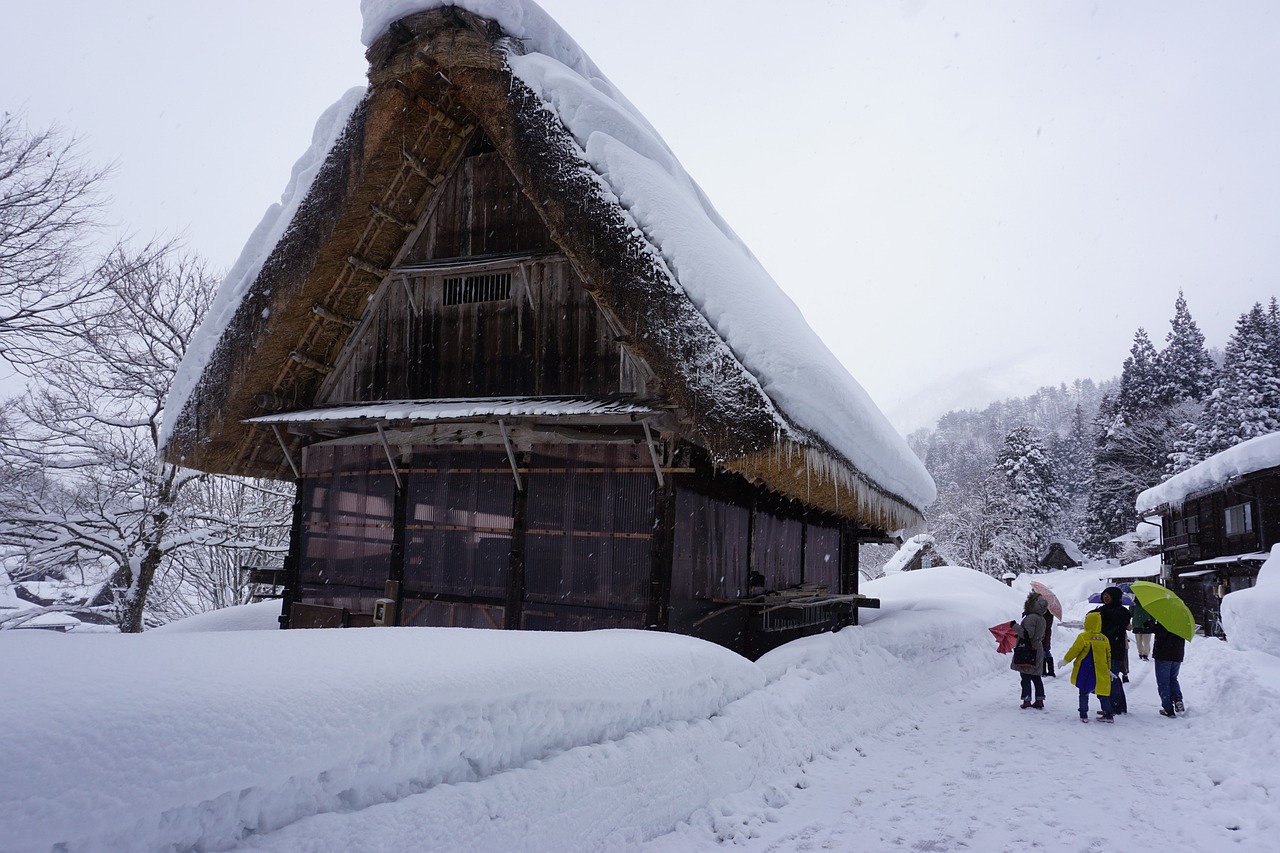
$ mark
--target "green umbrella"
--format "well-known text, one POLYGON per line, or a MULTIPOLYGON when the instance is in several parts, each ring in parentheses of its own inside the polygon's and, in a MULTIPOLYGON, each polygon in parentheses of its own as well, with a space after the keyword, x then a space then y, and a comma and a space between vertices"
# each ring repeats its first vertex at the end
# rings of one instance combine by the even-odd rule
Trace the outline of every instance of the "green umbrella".
POLYGON ((1194 618, 1188 607, 1174 592, 1163 586, 1151 582, 1135 581, 1131 585, 1131 590, 1139 602, 1152 618, 1170 632, 1187 640, 1192 640, 1196 627, 1194 618))

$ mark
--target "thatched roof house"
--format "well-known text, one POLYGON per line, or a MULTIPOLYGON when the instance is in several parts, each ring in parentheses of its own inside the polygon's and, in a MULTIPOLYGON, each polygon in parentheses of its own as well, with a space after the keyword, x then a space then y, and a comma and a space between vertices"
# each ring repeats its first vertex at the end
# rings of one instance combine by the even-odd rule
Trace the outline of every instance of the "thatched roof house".
POLYGON ((626 439, 646 445, 661 484, 664 464, 670 476, 737 477, 747 486, 874 534, 916 526, 936 492, 924 467, 708 202, 658 136, 561 29, 530 1, 365 3, 370 88, 349 95, 324 117, 280 209, 267 216, 232 272, 182 367, 170 399, 164 451, 170 460, 211 471, 307 479, 306 449, 324 442, 375 444, 408 460, 412 448, 464 441, 504 449, 520 491, 521 455, 553 442, 626 439))
POLYGON ((1041 550, 1036 564, 1042 568, 1057 569, 1073 568, 1081 566, 1086 562, 1086 557, 1074 541, 1063 538, 1053 538, 1041 550))

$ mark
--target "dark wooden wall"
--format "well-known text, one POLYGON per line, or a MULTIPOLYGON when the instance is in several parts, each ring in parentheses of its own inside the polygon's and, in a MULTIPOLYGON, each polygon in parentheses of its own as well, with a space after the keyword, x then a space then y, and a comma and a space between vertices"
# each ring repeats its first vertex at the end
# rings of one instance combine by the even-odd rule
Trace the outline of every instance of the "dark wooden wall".
POLYGON ((499 157, 480 146, 441 187, 414 249, 396 268, 407 270, 386 280, 318 398, 318 404, 422 398, 579 395, 594 396, 644 392, 643 382, 633 362, 624 356, 616 335, 566 259, 559 254, 539 216, 499 157), (463 283, 469 291, 482 278, 491 285, 484 296, 457 301, 456 290, 463 283))

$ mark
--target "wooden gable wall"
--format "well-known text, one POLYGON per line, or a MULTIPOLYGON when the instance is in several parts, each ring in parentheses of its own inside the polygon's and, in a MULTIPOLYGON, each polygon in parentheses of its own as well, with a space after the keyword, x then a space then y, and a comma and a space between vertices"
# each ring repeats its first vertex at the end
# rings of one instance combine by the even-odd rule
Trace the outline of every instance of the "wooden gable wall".
POLYGON ((644 371, 624 351, 615 331, 565 257, 559 253, 544 223, 503 161, 481 138, 439 189, 414 243, 372 300, 372 305, 318 396, 318 405, 379 400, 521 396, 604 396, 625 393, 645 395, 644 371))

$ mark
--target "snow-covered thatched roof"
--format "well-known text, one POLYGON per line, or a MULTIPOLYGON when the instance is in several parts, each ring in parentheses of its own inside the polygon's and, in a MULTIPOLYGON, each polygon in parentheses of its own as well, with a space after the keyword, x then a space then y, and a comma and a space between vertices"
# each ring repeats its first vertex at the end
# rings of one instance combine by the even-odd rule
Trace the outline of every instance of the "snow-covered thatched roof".
POLYGON ((935 550, 936 544, 935 538, 929 534, 918 534, 907 539, 894 555, 883 566, 884 575, 902 571, 907 568, 920 552, 924 550, 935 550))
POLYGON ((812 331, 798 310, 719 215, 656 132, 558 25, 530 0, 364 0, 364 35, 370 61, 370 90, 349 93, 319 122, 312 150, 300 161, 281 205, 269 212, 234 268, 181 368, 169 401, 165 440, 167 458, 200 468, 280 476, 288 469, 269 432, 244 422, 265 413, 261 401, 308 409, 319 381, 302 352, 335 358, 349 338, 349 328, 317 318, 312 306, 343 316, 358 316, 405 244, 404 231, 370 215, 393 190, 424 209, 435 185, 404 152, 406 140, 420 140, 438 163, 456 159, 474 132, 483 131, 537 208, 554 240, 596 299, 629 332, 622 345, 663 380, 662 394, 716 463, 784 494, 884 531, 914 526, 937 492, 922 464, 852 376, 812 331))
POLYGON ((1155 512, 1166 506, 1179 506, 1187 499, 1199 493, 1214 490, 1232 481, 1253 473, 1280 466, 1280 433, 1273 433, 1246 441, 1212 456, 1205 460, 1138 495, 1135 506, 1138 514, 1142 515, 1155 512))
POLYGON ((1082 564, 1086 561, 1086 557, 1075 542, 1071 540, 1063 538, 1052 538, 1042 549, 1039 556, 1040 561, 1045 560, 1056 546, 1060 547, 1065 555, 1071 560, 1078 564, 1082 564))

